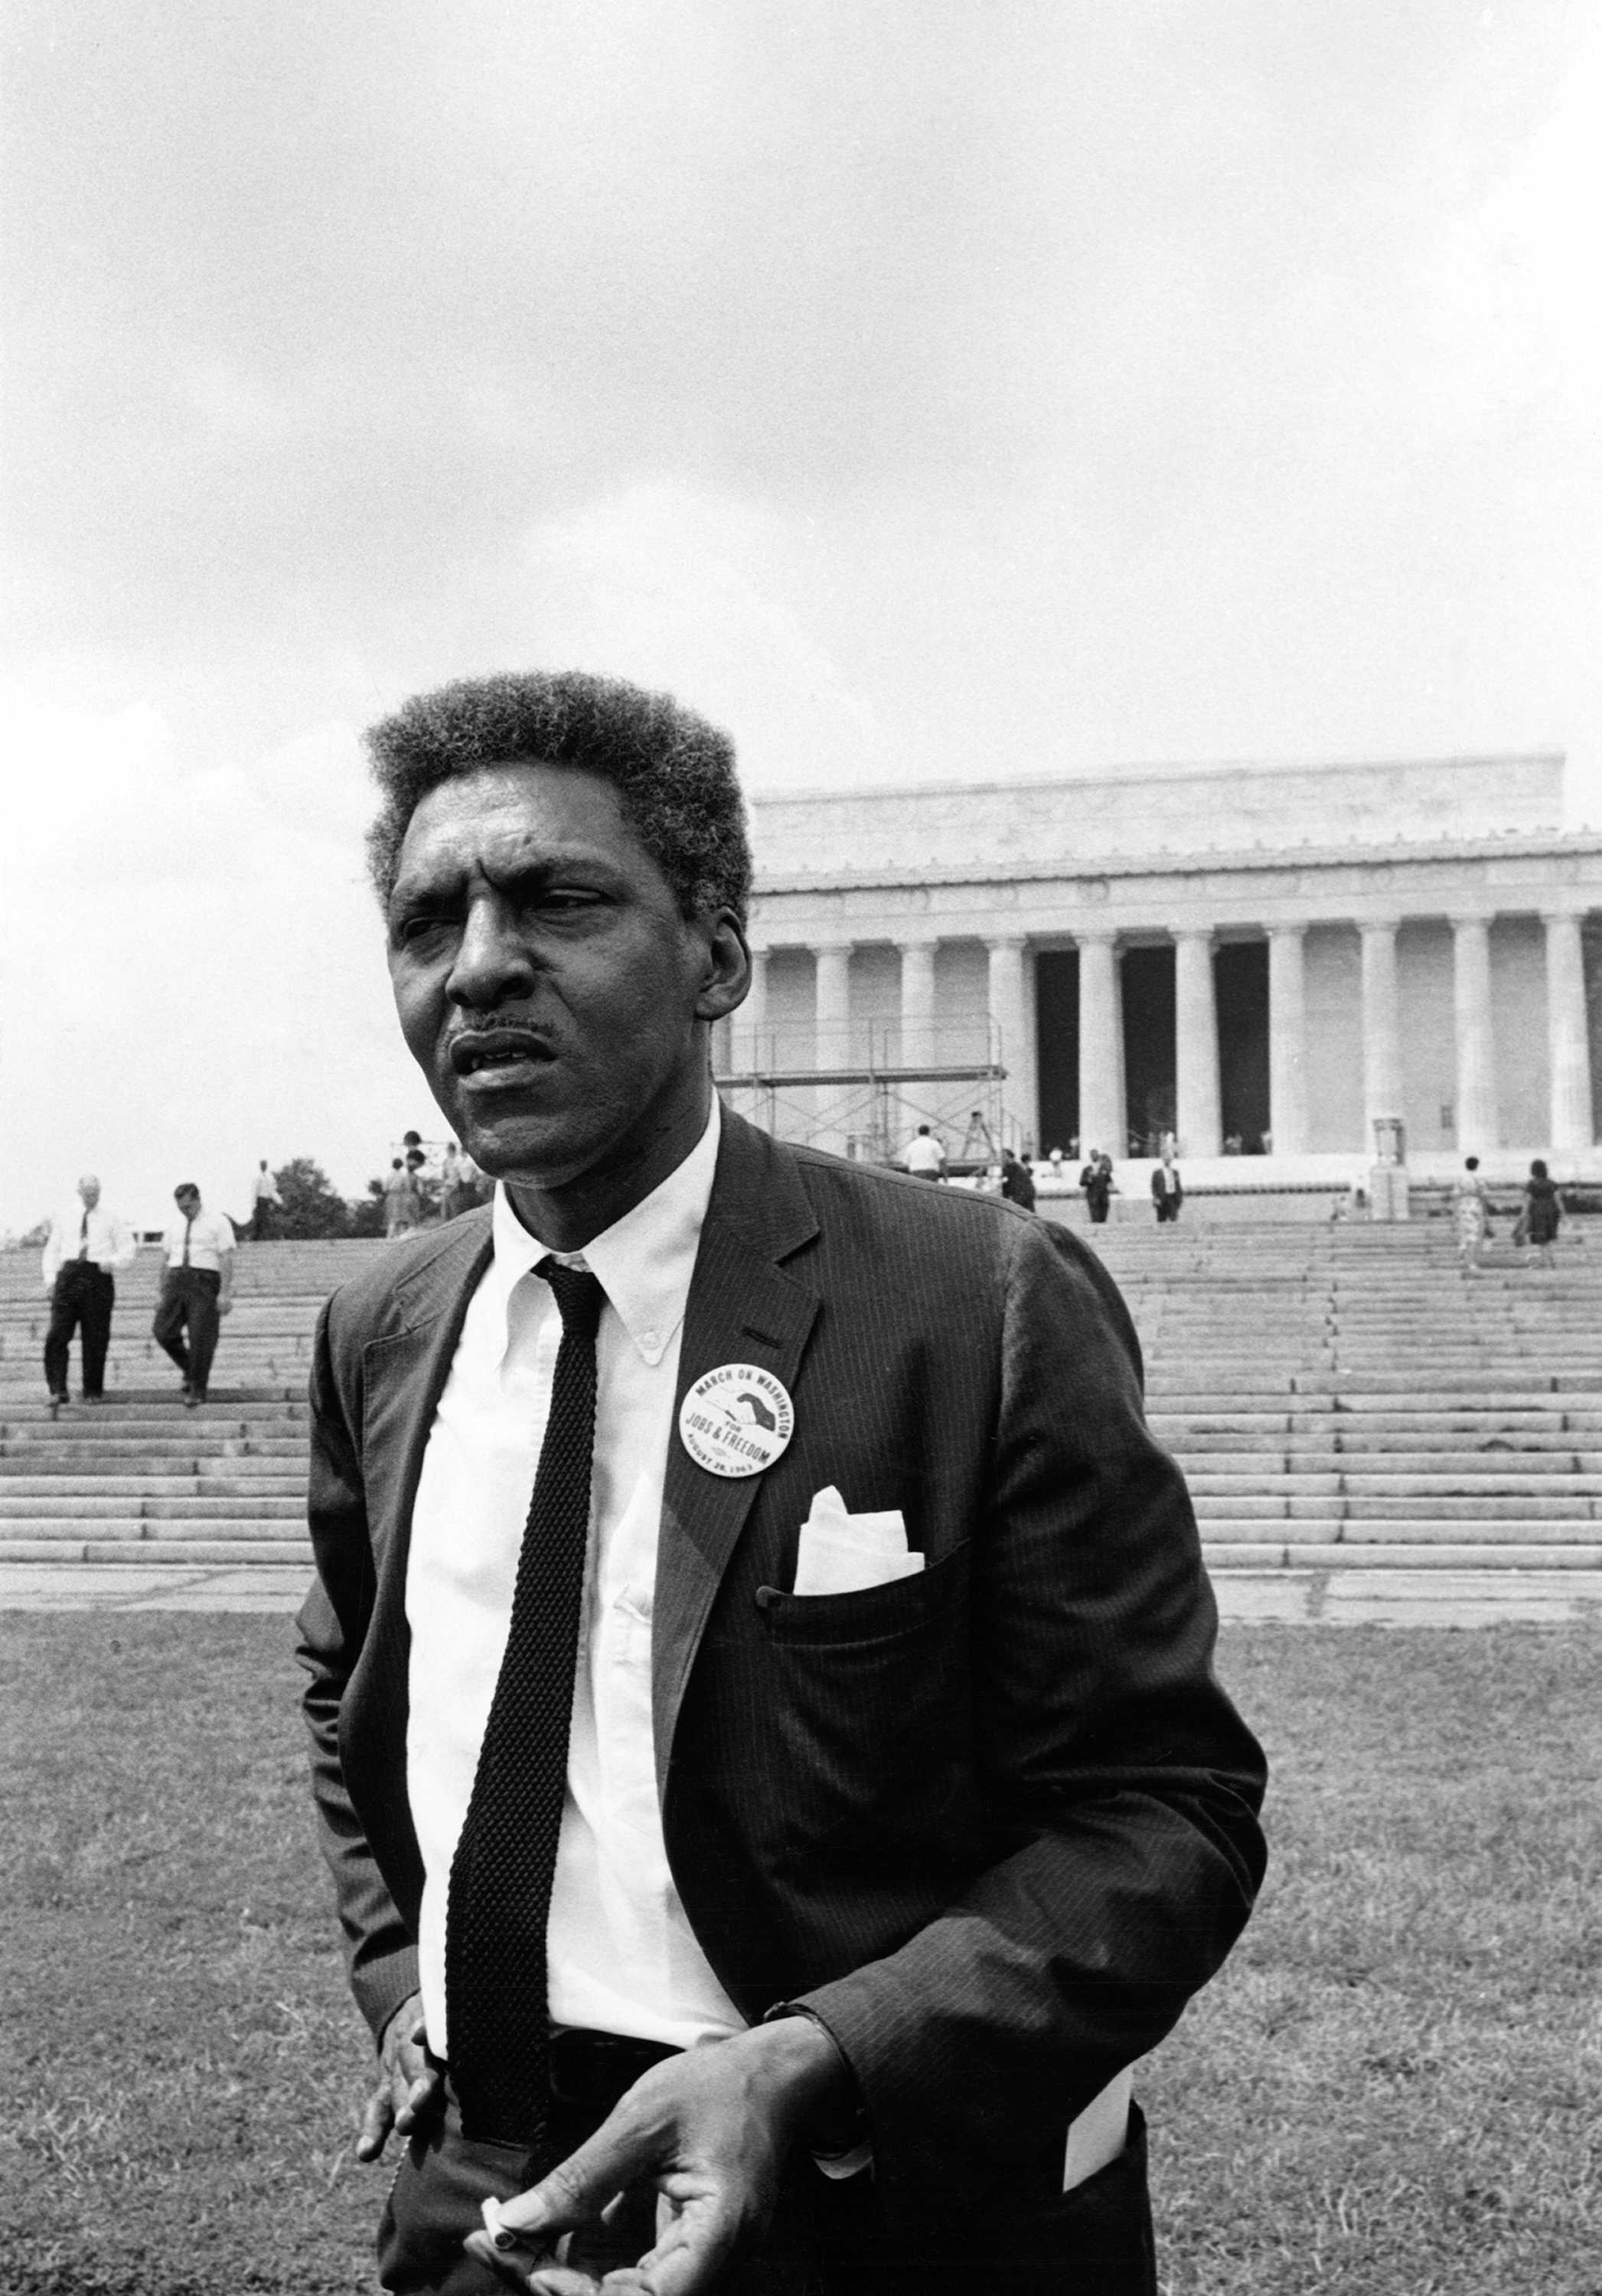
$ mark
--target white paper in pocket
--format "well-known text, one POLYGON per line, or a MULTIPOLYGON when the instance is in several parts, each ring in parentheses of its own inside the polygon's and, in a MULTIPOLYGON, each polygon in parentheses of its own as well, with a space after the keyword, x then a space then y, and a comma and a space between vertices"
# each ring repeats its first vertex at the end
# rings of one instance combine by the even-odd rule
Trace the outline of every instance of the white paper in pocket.
POLYGON ((811 1501, 809 1517, 801 1529, 793 1592, 798 1595, 838 1594, 867 1588, 915 1574, 924 1567, 924 1556, 908 1550, 904 1519, 899 1509, 850 1514, 837 1488, 830 1486, 818 1492, 811 1501))

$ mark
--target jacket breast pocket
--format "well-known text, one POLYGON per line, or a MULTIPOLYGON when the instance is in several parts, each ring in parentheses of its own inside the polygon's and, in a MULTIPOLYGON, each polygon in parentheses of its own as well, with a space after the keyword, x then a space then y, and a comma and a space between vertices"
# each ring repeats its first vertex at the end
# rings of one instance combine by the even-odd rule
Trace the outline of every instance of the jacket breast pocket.
POLYGON ((760 1606, 766 1635, 766 1694, 762 1700, 763 1773, 769 1780, 770 1852, 779 1870, 801 1880, 826 1869, 852 1872, 865 1886, 869 1874, 931 1870, 958 1856, 974 1824, 976 1806, 968 1662, 968 1551, 965 1546, 919 1574, 839 1595, 799 1597, 771 1591, 760 1606))
POLYGON ((968 1578, 968 1548, 965 1543, 939 1562, 908 1576, 840 1594, 797 1595, 768 1587, 758 1588, 757 1600, 770 1642, 826 1645, 884 1644, 924 1633, 949 1620, 953 1607, 965 1605, 968 1578))

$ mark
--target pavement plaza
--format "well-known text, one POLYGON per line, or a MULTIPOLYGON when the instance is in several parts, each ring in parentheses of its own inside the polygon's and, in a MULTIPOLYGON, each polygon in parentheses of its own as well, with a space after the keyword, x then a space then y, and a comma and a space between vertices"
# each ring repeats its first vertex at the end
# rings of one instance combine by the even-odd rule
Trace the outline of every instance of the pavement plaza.
MULTIPOLYGON (((1213 1573, 1220 1615, 1226 1622, 1250 1625, 1475 1628, 1506 1623, 1602 1626, 1602 1572, 1583 1570, 1280 1570, 1213 1573)), ((0 1563, 0 1611, 136 1612, 294 1613, 307 1590, 308 1574, 303 1566, 254 1565, 233 1568, 163 1564, 0 1563)))

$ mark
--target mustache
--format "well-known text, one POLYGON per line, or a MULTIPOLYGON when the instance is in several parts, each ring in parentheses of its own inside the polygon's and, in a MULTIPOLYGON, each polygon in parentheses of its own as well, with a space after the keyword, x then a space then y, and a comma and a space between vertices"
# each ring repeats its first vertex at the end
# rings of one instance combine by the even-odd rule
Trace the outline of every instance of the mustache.
POLYGON ((548 1032, 522 1023, 497 1022, 489 1025, 457 1028, 446 1038, 444 1051, 456 1073, 463 1076, 489 1062, 519 1057, 545 1061, 555 1057, 555 1048, 548 1032))

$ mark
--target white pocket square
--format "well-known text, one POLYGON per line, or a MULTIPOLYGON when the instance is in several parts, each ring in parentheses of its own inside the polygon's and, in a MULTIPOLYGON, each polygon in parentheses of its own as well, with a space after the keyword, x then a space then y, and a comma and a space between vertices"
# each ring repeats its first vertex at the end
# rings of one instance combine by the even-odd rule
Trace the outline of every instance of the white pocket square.
POLYGON ((850 1513, 838 1489, 831 1485, 817 1493, 810 1503, 809 1515, 801 1529, 793 1592, 798 1595, 838 1594, 870 1587, 911 1575, 924 1569, 924 1556, 908 1550, 904 1518, 899 1510, 850 1513))

